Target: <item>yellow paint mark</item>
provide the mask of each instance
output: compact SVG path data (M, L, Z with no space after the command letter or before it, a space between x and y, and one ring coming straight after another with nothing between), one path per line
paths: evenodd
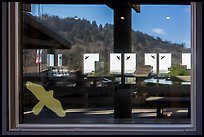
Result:
M35 96L39 101L34 107L32 110L35 115L38 115L40 113L44 106L45 106L50 109L54 112L60 117L64 117L66 113L65 112L63 109L61 104L59 100L55 99L53 96L54 93L52 89L51 91L46 91L40 84L36 84L29 81L27 81L26 84L27 89L29 89Z

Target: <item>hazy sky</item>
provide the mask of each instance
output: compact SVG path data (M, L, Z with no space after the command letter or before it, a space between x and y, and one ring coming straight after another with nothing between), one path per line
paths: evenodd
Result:
M142 32L150 35L155 37L159 37L163 40L170 41L174 43L185 43L187 47L190 47L190 5L141 5L141 13L137 13L132 9L132 29L136 31L138 30ZM98 25L101 24L103 25L107 23L113 24L113 10L105 5L74 5L46 4L41 5L32 5L32 14L37 15L44 13L51 15L57 15L62 18L69 17L73 17L77 16L78 18L82 18L86 19L90 21L96 21Z

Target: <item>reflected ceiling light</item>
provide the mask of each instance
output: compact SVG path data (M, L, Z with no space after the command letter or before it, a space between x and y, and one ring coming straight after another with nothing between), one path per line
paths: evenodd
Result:
M123 20L126 18L122 16L123 17L119 17Z

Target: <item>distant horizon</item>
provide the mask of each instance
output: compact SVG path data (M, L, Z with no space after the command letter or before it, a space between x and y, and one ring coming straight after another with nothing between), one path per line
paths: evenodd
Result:
M139 31L149 35L155 38L158 37L163 41L169 41L173 43L181 44L184 43L186 48L190 48L190 5L141 5L141 13L137 13L132 9L132 31ZM106 23L113 25L114 14L112 9L105 5L82 5L72 4L68 5L58 4L33 4L32 7L32 15L39 16L46 13L50 16L55 15L61 18L66 18L66 17L83 19L83 18L91 22L95 20L98 26L101 24L103 28Z

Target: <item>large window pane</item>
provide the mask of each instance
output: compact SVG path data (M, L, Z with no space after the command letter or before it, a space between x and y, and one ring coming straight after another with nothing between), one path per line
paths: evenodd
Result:
M190 123L190 114L191 112L190 107L191 102L190 98L191 76L191 66L190 68L191 60L190 29L190 5L141 5L141 12L139 15L132 10L132 42L133 48L132 52L137 54L137 69L136 73L137 85L137 96L133 100L133 110L139 113L139 117L147 120L147 118L157 118L156 122L169 123L167 122L180 124L185 123ZM150 112L152 113L141 113L139 109ZM150 120L152 124L155 122Z
M189 124L191 120L190 114L191 60L190 29L190 5L141 5L141 13L136 13L133 9L132 16L132 47L120 52L114 48L113 32L119 27L114 27L113 18L114 8L112 9L106 5L100 5L44 4L31 4L31 12L23 10L23 43L22 47L23 51L23 80L22 85L23 89L22 100L22 119L21 123L58 124L137 124L145 123L146 124ZM130 116L128 117L119 119L122 114Z

